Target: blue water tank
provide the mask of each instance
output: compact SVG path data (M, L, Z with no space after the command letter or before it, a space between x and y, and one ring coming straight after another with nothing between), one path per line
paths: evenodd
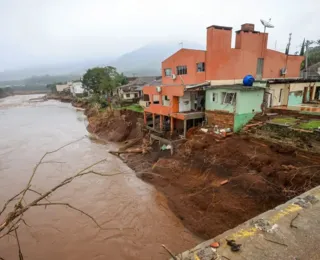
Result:
M246 75L243 80L243 85L246 86L252 86L254 81L255 81L254 77L251 75Z

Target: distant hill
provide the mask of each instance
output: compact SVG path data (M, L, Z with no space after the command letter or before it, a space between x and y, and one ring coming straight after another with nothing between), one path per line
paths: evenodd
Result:
M51 76L53 75L35 76L31 77L20 80L0 81L0 88L10 87L15 90L22 90L26 89L31 90L35 90L46 89L46 85L49 84L54 83L65 82L75 80L79 80L81 76L82 75L77 75L69 74L67 75L57 75Z
M149 44L133 51L129 52L110 62L110 65L116 67L118 71L122 71L125 75L130 76L146 76L161 75L161 62L168 57L180 49L179 43L175 42L173 43L155 43ZM185 48L202 49L206 48L200 44L193 42L183 42L183 47Z
M149 44L130 52L123 54L117 58L105 57L102 56L98 58L86 59L79 58L78 61L72 61L59 64L35 67L36 68L30 68L15 70L11 70L0 72L0 86L7 85L2 83L4 82L19 81L14 84L21 85L25 84L25 79L32 78L32 85L34 82L34 78L40 77L59 76L63 75L68 78L68 75L73 78L74 76L79 77L85 73L87 69L98 66L105 66L110 65L116 67L118 71L122 72L127 76L148 76L161 75L161 62L181 48L177 42L157 42L155 43ZM183 41L183 48L201 49L205 49L204 45L194 42ZM52 80L48 78L49 81Z
M101 58L89 59L84 59L80 61L75 61L52 65L47 65L36 67L23 69L11 70L0 72L0 82L6 81L19 80L23 80L27 78L43 76L48 76L48 75L52 76L71 75L77 75L78 78L85 73L87 69L97 66L106 66L111 59L110 57L99 57Z

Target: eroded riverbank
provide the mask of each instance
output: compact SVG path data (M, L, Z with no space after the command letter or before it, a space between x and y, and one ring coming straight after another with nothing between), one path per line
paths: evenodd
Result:
M317 173L320 168L318 164L320 159L319 155L304 151L298 150L285 144L280 144L270 141L256 139L247 134L235 134L224 139L194 128L187 133L187 139L175 146L173 155L168 151L161 151L158 141L150 142L148 130L143 128L143 122L139 121L139 116L129 111L122 111L118 116L106 111L95 113L88 108L89 124L88 129L103 138L110 139L114 130L120 137L117 141L122 141L134 138L140 138L140 142L135 142L133 147L113 152L113 154L118 155L132 168L141 179L152 184L166 196L170 208L188 229L204 239L211 238L231 229L253 217L274 207L320 184L320 179Z
M29 212L25 217L29 227L21 226L20 239L25 259L167 259L168 255L160 245L165 243L173 252L179 252L187 249L202 241L190 233L170 210L165 197L156 191L153 187L137 178L134 173L120 160L106 151L117 148L112 144L101 145L86 138L60 151L48 158L56 163L42 165L34 181L33 187L42 193L76 171L101 159L107 158L107 162L98 166L96 170L111 172L120 170L123 174L108 178L95 176L87 176L77 180L57 192L50 200L58 202L67 202L91 214L106 228L111 228L111 230L99 230L90 219L63 207L47 208L37 208ZM15 95L14 101L7 98L0 101L0 117L2 124L0 131L2 137L0 141L0 204L23 188L34 166L42 155L48 150L52 150L80 137L87 135L84 118L82 112L78 112L68 104L52 101L31 104L25 98L19 103ZM16 241L12 238L0 240L0 256L8 260L17 258Z

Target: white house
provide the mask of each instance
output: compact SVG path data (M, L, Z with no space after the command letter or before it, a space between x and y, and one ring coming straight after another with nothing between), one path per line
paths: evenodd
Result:
M64 92L70 89L72 84L73 83L69 82L65 84L57 84L56 87L57 92L62 93L60 92Z
M73 96L80 95L84 93L84 89L83 85L81 81L76 81L72 82L70 89L71 92Z
M125 85L121 86L117 89L118 96L123 100L137 101L137 100L141 99L143 95L143 91L142 90L145 85L155 82L157 80L161 79L161 77L156 77L152 76L154 77L140 77L136 78L132 81Z

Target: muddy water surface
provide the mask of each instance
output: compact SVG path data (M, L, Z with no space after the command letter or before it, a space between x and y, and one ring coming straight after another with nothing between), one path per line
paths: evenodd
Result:
M92 215L105 229L101 230L87 217L62 206L51 206L46 208L34 208L25 214L25 219L30 228L23 225L19 228L20 241L25 259L45 259L49 260L64 259L169 259L168 254L161 248L161 244L166 244L173 252L178 252L188 249L200 241L188 231L168 208L165 198L152 187L138 179L132 171L118 159L107 153L108 149L116 148L114 144L104 145L92 142L89 138L85 138L80 141L65 148L47 157L46 163L40 166L33 183L32 187L40 192L46 191L67 177L93 163L107 157L107 162L94 167L96 171L107 173L122 173L113 177L85 176L60 189L49 200L53 202L66 202ZM85 119L81 111L77 111L69 104L65 104L54 101L31 103L28 100L37 96L16 96L0 100L0 206L10 197L17 193L25 186L34 166L45 152L53 150L71 141L81 138L88 134L85 127ZM16 243L13 238L9 237L0 240L0 256L7 260L18 258ZM26 198L27 203L36 196L30 193Z

